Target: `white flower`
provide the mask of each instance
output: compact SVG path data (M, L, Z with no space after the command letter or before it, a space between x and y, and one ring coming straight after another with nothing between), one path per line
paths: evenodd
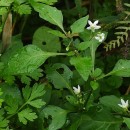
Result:
M100 29L102 27L97 25L98 24L98 20L97 20L93 23L89 20L88 19L88 24L91 26L87 27L87 29L93 31L91 32L95 32L96 29Z
M128 107L128 100L125 102L122 98L121 100L121 104L118 104L119 106L125 109L129 108Z
M102 42L105 38L105 34L103 33L99 33L99 35L98 33L96 37L95 35L95 39L99 41L100 42Z
M78 84L78 88L74 87L73 88L75 94L78 95L80 92L80 86Z

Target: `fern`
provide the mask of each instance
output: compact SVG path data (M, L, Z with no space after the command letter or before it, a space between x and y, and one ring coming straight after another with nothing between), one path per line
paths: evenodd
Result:
M122 43L126 43L124 42L126 41L128 37L128 33L130 29L129 25L130 23L129 18L130 12L128 11L123 11L123 12L125 15L125 19L121 21L118 21L117 23L119 26L115 29L117 30L114 34L116 35L116 39L115 40L111 40L109 43L105 44L104 49L105 47L106 51L112 50L114 48L119 47ZM130 4L125 3L124 5L128 7L130 7Z

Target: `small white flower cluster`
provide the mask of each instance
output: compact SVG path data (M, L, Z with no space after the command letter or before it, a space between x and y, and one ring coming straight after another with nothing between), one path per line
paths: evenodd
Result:
M89 27L87 27L87 29L93 31L91 32L96 32L94 31L101 28L101 26L96 25L98 24L98 20L96 20L93 24L89 19L88 21ZM99 41L99 42L103 42L103 41L105 38L105 34L103 33L98 33L96 37L95 35L95 39Z
M103 41L105 38L105 34L103 33L98 33L96 37L95 35L95 39L99 41L99 42L103 42Z
M93 31L91 32L95 32L96 29L100 29L102 27L97 25L98 24L98 20L97 20L93 23L89 20L88 19L88 24L91 26L87 27L87 29Z
M124 109L126 109L127 111L129 104L128 103L128 99L126 102L122 99L121 100L121 104L117 104Z
M73 86L73 90L76 95L80 94L80 86L78 84L78 88L74 87Z

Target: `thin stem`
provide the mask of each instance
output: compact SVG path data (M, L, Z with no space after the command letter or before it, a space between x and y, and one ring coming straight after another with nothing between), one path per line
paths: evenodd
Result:
M94 73L94 69L95 61L95 54L93 44L92 42L91 51L91 55L93 68L92 69L93 74Z
M24 20L20 29L20 32L21 34L27 22L28 16L30 15L25 15L24 18Z
M99 80L111 75L112 73L110 71L109 73L101 76L95 79L98 80Z
M67 0L65 0L66 9L69 10L70 8L69 1Z
M84 106L86 106L88 102L93 91L92 88L91 89L86 100L84 104Z

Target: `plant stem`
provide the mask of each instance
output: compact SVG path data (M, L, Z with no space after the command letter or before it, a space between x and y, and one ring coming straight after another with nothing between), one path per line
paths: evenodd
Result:
M84 104L84 106L86 106L88 102L93 91L92 88L91 89L86 100Z
M110 72L97 78L95 79L98 80L99 80L111 75L113 73Z

